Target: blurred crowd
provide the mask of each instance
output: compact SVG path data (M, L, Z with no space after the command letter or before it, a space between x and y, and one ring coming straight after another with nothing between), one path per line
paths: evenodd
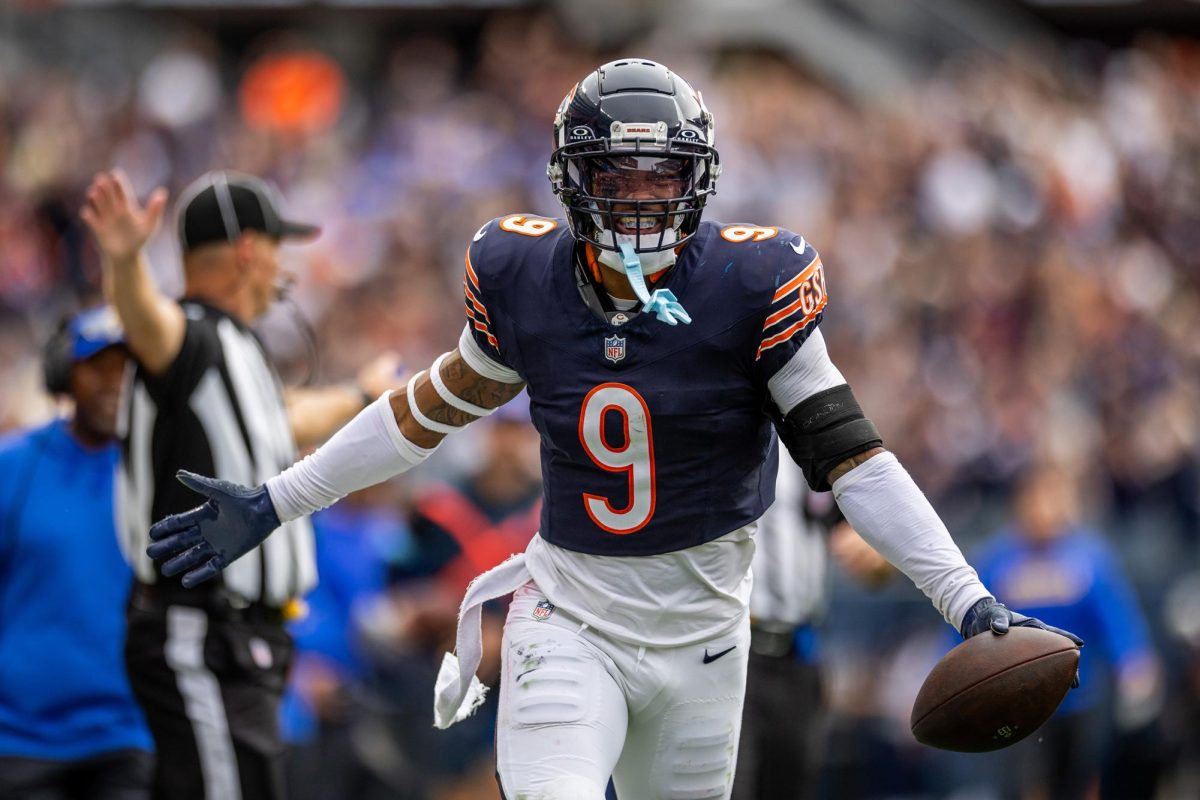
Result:
M347 378L374 353L393 347L419 365L446 349L462 329L461 273L464 248L479 225L505 212L559 213L545 177L552 112L573 83L605 59L636 51L670 64L701 89L716 118L723 173L707 219L790 227L823 252L831 298L823 328L833 356L885 438L940 510L969 555L1011 518L1013 489L1032 467L1050 463L1080 487L1079 517L1105 540L1123 564L1162 665L1162 690L1178 700L1152 721L1155 746L1174 754L1175 782L1200 781L1196 723L1200 694L1200 443L1200 47L1190 41L1147 39L1126 50L1074 43L1057 52L953 57L908 92L868 102L838 94L810 66L757 49L703 52L660 38L604 52L570 39L550 16L505 13L426 32L287 28L246 32L158 16L117 19L107 27L34 16L0 24L0 431L44 418L49 406L38 390L38 345L64 310L96 298L98 268L77 216L82 191L97 169L122 166L142 194L161 184L175 192L209 167L232 167L268 177L279 185L294 216L323 224L321 238L286 254L295 287L262 329L289 380ZM390 586L409 587L426 553L408 516L411 487L393 487L317 524L345 529L354 513L368 514L373 537L353 545L379 569L352 582L376 591L325 599L337 642L312 645L327 658L307 671L309 716L292 729L310 742L323 718L365 764L393 764L420 764L432 750L424 738L396 733L383 750L348 729L346 687L375 686L364 705L395 710L374 725L429 724L396 696L395 643L440 645L447 621L401 598L382 612L378 599ZM830 615L834 716L833 767L852 772L857 758L904 762L907 708L942 634L923 600L906 586L869 597L839 584ZM461 483L479 468L480 435L451 451L433 475ZM149 251L157 276L169 290L181 287L173 230L161 232ZM935 789L900 770L885 792L917 796ZM437 796L473 796L439 783Z

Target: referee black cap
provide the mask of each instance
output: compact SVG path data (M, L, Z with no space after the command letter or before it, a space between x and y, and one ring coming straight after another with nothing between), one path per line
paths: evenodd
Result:
M317 226L285 219L281 213L278 192L266 181L248 174L229 171L213 171L203 175L184 190L179 200L178 231L182 250L186 252L204 244L236 241L244 230L257 230L276 240L288 238L310 238L320 232Z

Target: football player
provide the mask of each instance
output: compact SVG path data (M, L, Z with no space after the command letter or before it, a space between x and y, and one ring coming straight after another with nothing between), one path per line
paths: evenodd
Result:
M239 487L184 473L180 478L209 499L203 506L154 525L151 555L190 585L214 575L281 524L425 461L446 435L493 411L527 386L541 443L545 496L539 531L524 552L473 581L462 603L455 654L446 654L435 694L435 723L443 728L470 713L483 696L478 679L480 604L515 590L505 629L497 753L501 787L507 798L602 798L611 774L622 798L728 798L734 768L749 646L748 601L755 522L773 500L777 441L782 441L816 490L832 490L852 526L919 586L963 636L1041 623L1011 612L989 595L910 476L887 450L829 356L818 327L828 301L823 262L805 238L780 227L700 221L720 174L713 120L698 91L659 63L632 58L604 65L574 86L557 111L548 174L566 215L560 219L514 213L480 227L466 254L463 282L468 323L457 345L397 391L385 394L312 455L258 487Z

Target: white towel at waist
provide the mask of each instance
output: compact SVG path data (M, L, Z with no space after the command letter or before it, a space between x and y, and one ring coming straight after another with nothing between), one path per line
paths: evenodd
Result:
M436 681L434 703L434 720L436 728L443 729L471 715L486 697L487 689L475 675L482 656L481 615L482 605L488 601L510 594L532 579L525 563L525 553L515 555L494 568L476 577L468 587L460 607L454 653L445 653Z

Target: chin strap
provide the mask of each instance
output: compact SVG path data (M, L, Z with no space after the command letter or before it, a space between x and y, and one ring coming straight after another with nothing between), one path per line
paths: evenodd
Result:
M626 274L637 297L643 303L644 311L654 313L659 320L673 326L681 321L685 324L690 324L692 320L670 290L658 289L652 293L648 291L644 278L640 258L630 243L620 243L620 249Z

